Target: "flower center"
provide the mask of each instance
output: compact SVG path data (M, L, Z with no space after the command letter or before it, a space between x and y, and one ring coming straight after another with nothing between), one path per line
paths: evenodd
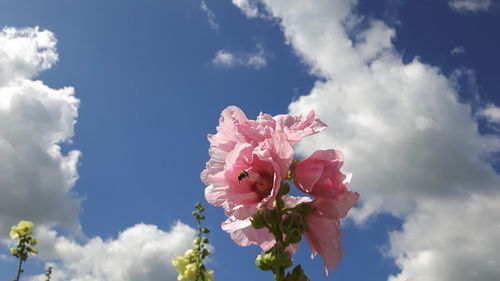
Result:
M261 199L266 197L271 193L273 186L273 178L270 176L266 174L255 173L249 172L250 173L249 177L251 182L251 186L252 190L256 192L259 196Z

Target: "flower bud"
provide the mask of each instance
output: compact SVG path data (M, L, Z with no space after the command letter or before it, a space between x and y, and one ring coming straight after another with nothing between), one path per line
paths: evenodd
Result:
M290 185L286 182L282 182L280 186L280 191L279 189L278 197L280 197L284 195L289 193L290 189Z
M287 268L293 265L293 262L291 256L288 252L283 251L279 251L275 253L275 265L279 266L280 267Z
M300 213L295 212L290 214L284 219L283 225L285 233L286 232L291 229L297 229L301 232L303 232L307 227L303 217Z
M286 239L288 243L294 244L300 242L302 237L302 233L299 229L295 228L292 229L291 229L287 232L286 233Z
M19 253L17 249L15 248L10 248L10 251L11 255L16 256L17 257Z
M209 249L203 249L202 252L202 258L204 258L212 253Z
M255 229L261 229L261 228L265 227L265 220L263 215L262 212L257 212L259 213L254 214L250 220L252 225Z
M264 220L269 224L271 225L275 225L280 219L280 217L278 217L274 211L275 210L270 210L266 209L263 213Z
M31 238L29 242L31 246L36 246L37 244L37 240L33 238Z
M256 266L260 269L264 271L268 271L272 269L268 263L268 261L265 257L265 253L261 253L263 254L258 255L255 261Z

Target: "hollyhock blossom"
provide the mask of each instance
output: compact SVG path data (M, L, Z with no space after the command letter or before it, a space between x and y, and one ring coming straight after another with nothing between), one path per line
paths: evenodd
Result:
M211 157L201 175L201 179L208 186L205 190L205 196L208 202L214 205L223 207L229 219L223 224L224 229L232 234L233 239L238 240L240 245L247 244L258 244L264 248L271 233L252 233L246 230L249 224L249 218L262 207L270 208L279 190L281 181L288 175L289 167L293 160L294 152L291 145L297 142L303 137L316 133L324 129L326 125L316 118L314 111L310 112L306 118L300 116L280 115L273 117L267 114L261 113L256 120L249 120L241 110L233 105L222 111L216 134L207 136L210 142L209 153Z
M305 193L317 197L311 204L315 209L314 213L306 217L306 222L310 230L304 234L313 252L313 256L319 254L323 258L325 265L325 275L328 271L328 267L335 268L342 256L341 244L340 219L345 217L350 209L353 207L359 197L359 194L348 191L347 186L351 178L351 174L343 174L340 170L344 162L344 156L341 151L332 149L328 150L319 150L315 152L307 158L298 162L293 169L294 182L298 189Z
M229 217L222 225L222 229L230 234L231 237L235 243L241 246L248 246L253 244L259 246L262 250L266 251L272 248L276 244L275 239L272 233L271 234L267 228L256 229L253 227L249 218L243 220L239 220L233 217Z
M294 182L298 189L305 193L309 194L313 196L334 199L338 196L347 192L347 185L351 178L351 174L343 174L340 169L344 162L344 156L342 152L338 150L331 149L329 150L319 150L315 152L307 158L298 162L293 169Z
M325 198L317 198L310 204L315 208L315 212L305 218L308 227L308 231L304 235L312 251L312 257L318 254L323 258L324 264L324 273L328 276L328 267L335 269L336 265L340 262L343 252L341 246L340 219L345 217L350 209L353 207L359 197L359 193L348 192L338 195L335 199Z

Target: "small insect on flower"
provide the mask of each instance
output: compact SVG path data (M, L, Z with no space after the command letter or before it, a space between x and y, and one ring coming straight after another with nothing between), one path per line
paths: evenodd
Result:
M241 170L237 178L238 179L238 183L242 182L240 181L249 176L249 173L245 170Z

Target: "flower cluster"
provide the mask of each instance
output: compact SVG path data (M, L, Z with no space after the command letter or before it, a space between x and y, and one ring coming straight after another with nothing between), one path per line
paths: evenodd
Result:
M264 270L268 267L266 260L279 260L278 253L282 256L283 268L290 262L287 257L295 252L303 235L311 247L313 253L322 256L326 274L328 267L335 268L341 258L340 240L341 236L339 229L340 219L346 216L349 209L355 204L359 195L346 189L352 175L342 173L340 169L344 161L344 155L338 150L320 150L303 160L294 160L294 150L292 146L304 137L320 132L327 127L312 111L305 117L301 116L281 115L273 116L262 113L254 120L249 120L239 107L230 106L222 112L216 134L208 136L210 144L209 153L211 157L201 175L202 181L206 184L205 195L207 201L213 205L223 207L228 218L221 226L238 245L245 246L254 244L259 246L266 252L257 258L257 265ZM290 189L289 182L306 195L300 197L288 195ZM293 271L300 273L302 269L297 266ZM278 269L271 268L275 274ZM275 262L270 266L276 266Z
M38 251L32 248L37 244L37 240L29 235L32 235L33 222L21 220L18 224L11 227L10 235L11 239L15 239L20 238L17 247L10 249L10 254L19 259L19 263L17 275L14 281L19 281L20 276L23 271L22 264L24 262L28 259L28 252L34 255L38 254Z
M207 270L204 265L202 260L212 253L211 251L205 247L209 242L207 238L202 235L211 232L208 228L201 226L201 222L206 218L202 214L204 208L200 203L196 203L195 205L196 211L192 212L198 224L198 234L194 241L194 248L187 250L183 256L177 256L172 260L172 264L175 268L178 274L178 280L205 281L214 281L214 274L213 270Z

